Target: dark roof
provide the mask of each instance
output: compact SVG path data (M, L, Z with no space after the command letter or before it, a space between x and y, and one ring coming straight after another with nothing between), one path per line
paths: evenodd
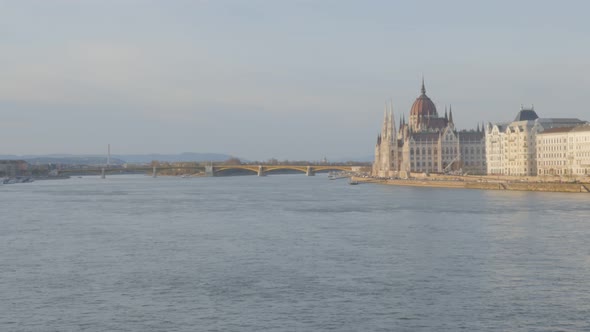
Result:
M412 133L411 136L415 141L438 141L440 136L441 135L437 132L422 132L418 133Z
M566 123L564 124L579 125L587 123L585 122L576 118L541 118L540 117L539 122L543 123L561 124Z
M459 133L459 137L460 141L475 140L482 140L485 134L484 132L470 131L462 131L460 132Z
M515 121L533 121L539 118L539 117L534 110L530 109L521 109L514 120Z
M432 129L444 129L448 124L448 120L444 118L429 118L425 120L426 126L427 128Z

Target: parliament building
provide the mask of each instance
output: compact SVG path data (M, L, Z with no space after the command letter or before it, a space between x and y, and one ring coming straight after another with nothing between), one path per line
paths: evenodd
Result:
M408 177L413 173L437 173L458 172L462 174L486 174L485 135L483 125L474 130L465 130L459 131L455 128L451 106L447 111L446 106L444 116L439 116L435 105L427 95L423 80L421 93L412 105L407 123L405 115L400 118L399 127L395 123L392 104L386 105L382 129L377 138L373 168L373 175L379 177Z

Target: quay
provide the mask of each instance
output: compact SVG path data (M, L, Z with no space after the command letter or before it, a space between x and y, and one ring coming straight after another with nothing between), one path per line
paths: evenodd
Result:
M429 177L404 179L396 178L353 177L353 180L360 182L399 186L427 187L436 188L475 189L486 190L521 191L552 192L577 193L590 193L590 182L570 182L548 181L537 180L528 178L526 179L497 179L496 177L488 176L469 177L467 176L434 176Z

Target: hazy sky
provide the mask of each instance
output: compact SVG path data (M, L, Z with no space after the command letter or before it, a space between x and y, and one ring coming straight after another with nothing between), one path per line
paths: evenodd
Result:
M384 102L392 98L397 116L407 112L420 91L420 76L425 75L427 93L443 114L445 104L452 104L455 121L458 128L474 128L477 122L512 120L522 104L533 104L541 117L576 117L590 121L590 108L585 104L590 94L590 1L336 1L110 0L0 0L0 154L103 153L110 142L113 153L134 153L221 152L249 159L321 159L372 155L376 138L381 126Z

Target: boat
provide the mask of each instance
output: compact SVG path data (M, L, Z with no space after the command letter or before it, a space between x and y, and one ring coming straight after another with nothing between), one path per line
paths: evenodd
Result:
M29 183L34 182L34 178L33 177L21 176L16 176L18 177L4 178L1 182L4 184L8 184L25 183Z
M339 179L348 178L351 176L345 173L332 173L328 175L329 180L335 180Z
M358 181L354 180L351 178L349 181L349 185L358 185L359 183Z

